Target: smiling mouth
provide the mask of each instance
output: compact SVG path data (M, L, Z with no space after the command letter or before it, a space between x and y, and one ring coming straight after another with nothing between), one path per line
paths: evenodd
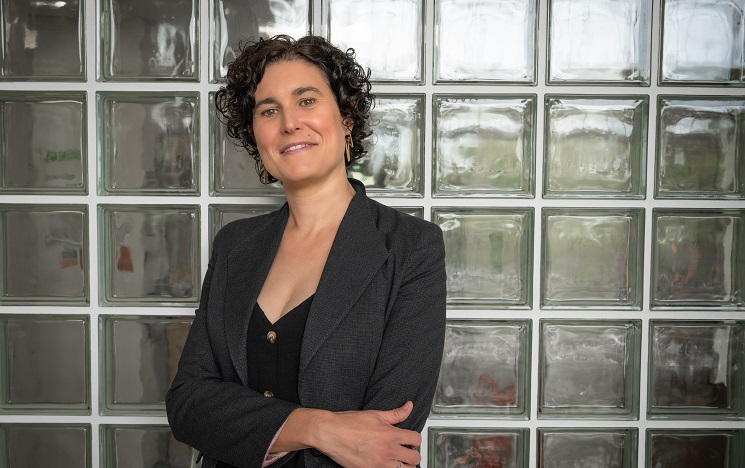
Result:
M296 144L288 147L282 150L281 153L285 153L301 149L312 146L311 144L306 143L302 143L300 144Z

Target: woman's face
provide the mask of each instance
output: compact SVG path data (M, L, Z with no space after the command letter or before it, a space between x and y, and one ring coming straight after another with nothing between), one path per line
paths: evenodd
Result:
M303 60L293 60L274 63L268 66L255 92L256 103L253 114L253 132L262 161L268 171L287 187L294 184L307 184L317 182L336 176L346 177L344 159L345 135L348 131L345 125L333 93L319 68Z

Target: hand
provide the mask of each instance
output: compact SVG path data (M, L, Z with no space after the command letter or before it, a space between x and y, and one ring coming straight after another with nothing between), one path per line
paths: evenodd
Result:
M413 409L413 403L409 401L402 406L391 410L383 411L370 410L330 413L330 417L319 424L316 447L345 468L397 468L417 465L421 459L420 454L414 449L421 444L421 437L419 433L393 426L406 420Z

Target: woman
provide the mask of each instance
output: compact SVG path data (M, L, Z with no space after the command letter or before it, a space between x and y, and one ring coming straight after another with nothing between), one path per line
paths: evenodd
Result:
M177 374L165 402L174 437L199 450L204 456L203 467L328 466L399 468L419 464L420 433L429 412L441 362L445 322L445 272L442 233L437 226L394 210L366 197L362 183L346 177L346 166L362 156L361 140L370 134L368 118L372 100L368 75L355 61L353 51L341 52L320 37L307 36L296 41L284 35L248 45L228 70L227 83L216 95L217 106L227 123L229 136L237 138L255 159L262 182L281 181L288 202L274 213L230 223L216 235L198 310L185 345Z

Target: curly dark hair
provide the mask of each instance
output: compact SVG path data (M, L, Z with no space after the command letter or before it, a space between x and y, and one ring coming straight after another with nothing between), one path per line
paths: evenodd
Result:
M240 54L229 66L226 77L227 84L219 89L215 97L215 103L220 119L227 126L227 135L247 150L256 162L256 169L263 183L270 183L278 180L266 172L268 181L263 180L260 170L261 162L255 138L252 131L256 89L263 76L267 66L276 62L295 60L303 60L317 67L323 74L335 98L343 119L352 123L351 135L353 144L350 163L361 158L365 152L361 142L371 134L369 116L374 103L374 97L371 93L370 70L365 70L356 62L354 49L340 50L321 37L309 35L296 40L286 35L278 35L268 39L244 42L239 45Z

